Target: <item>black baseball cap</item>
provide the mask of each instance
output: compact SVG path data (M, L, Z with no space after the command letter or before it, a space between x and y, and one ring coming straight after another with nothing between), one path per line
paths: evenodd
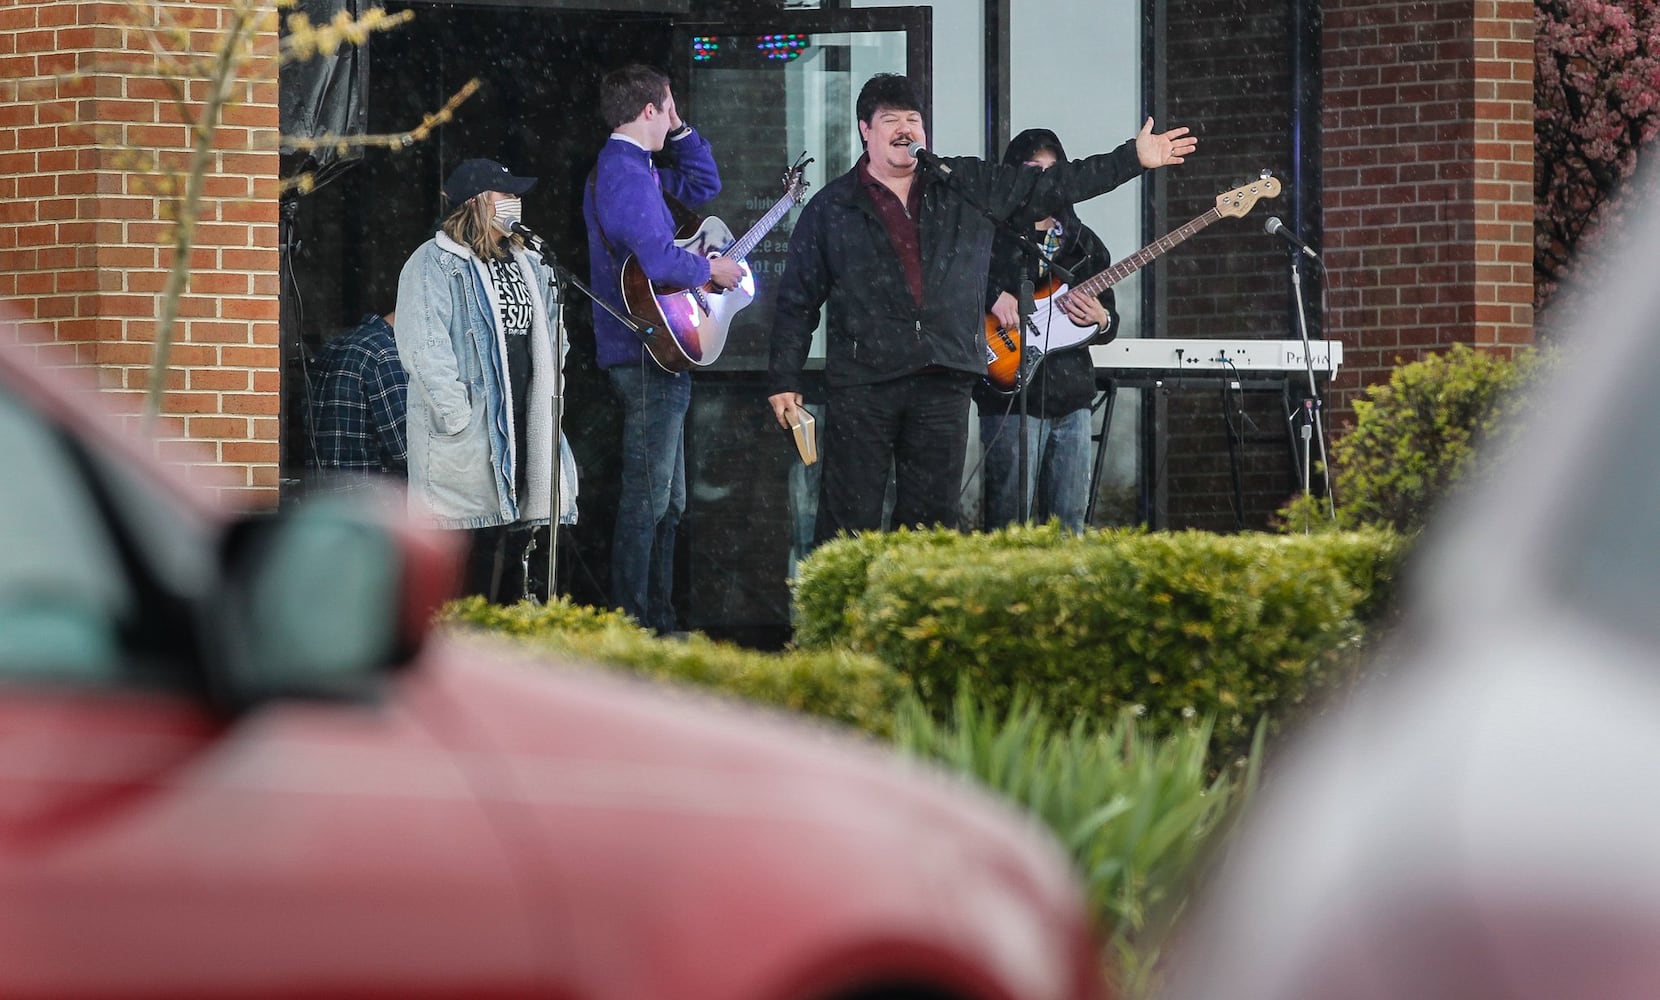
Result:
M492 191L518 195L529 191L537 182L536 178L514 176L505 166L495 161L481 158L475 158L464 161L453 170L443 187L443 193L452 207L469 200L483 192Z

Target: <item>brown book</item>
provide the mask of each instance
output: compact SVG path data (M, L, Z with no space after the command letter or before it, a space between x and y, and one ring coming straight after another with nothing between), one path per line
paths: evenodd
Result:
M794 421L790 426L798 453L805 465L813 465L818 459L816 436L816 420L806 409L798 408L794 412Z

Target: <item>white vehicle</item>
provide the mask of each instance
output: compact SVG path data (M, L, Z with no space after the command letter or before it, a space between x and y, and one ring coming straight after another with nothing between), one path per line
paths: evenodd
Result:
M1535 396L1531 425L1494 473L1452 502L1418 545L1419 562L1406 587L1404 624L1350 710L1306 734L1272 774L1176 956L1167 995L1178 1000L1297 1000L1301 998L1618 998L1660 996L1660 552L1660 286L1651 273L1660 252L1660 213L1650 213L1606 280L1565 308L1578 308L1556 377Z

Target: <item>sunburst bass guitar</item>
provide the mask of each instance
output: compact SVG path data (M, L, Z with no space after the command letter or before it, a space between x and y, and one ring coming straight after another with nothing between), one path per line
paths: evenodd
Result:
M1221 218L1246 216L1260 199L1276 197L1282 189L1279 180L1265 173L1258 181L1218 195L1214 208L1072 288L1049 277L1035 289L1030 349L1033 354L1030 367L1034 368L1045 355L1084 346L1096 335L1097 327L1092 324L1083 326L1074 323L1059 303L1070 294L1094 297ZM986 381L996 390L1007 393L1018 389L1022 360L1023 338L1017 329L1004 326L989 312L985 322L987 369Z

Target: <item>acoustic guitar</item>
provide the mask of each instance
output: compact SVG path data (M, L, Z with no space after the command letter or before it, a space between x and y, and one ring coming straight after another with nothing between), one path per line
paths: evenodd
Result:
M656 329L646 346L654 361L664 370L673 373L714 364L724 349L733 317L753 301L757 291L754 276L745 258L804 195L809 183L802 176L811 159L803 155L783 177L784 194L742 238L735 240L728 226L713 215L689 222L678 231L675 244L686 251L710 257L723 256L737 260L744 275L732 289L719 290L709 283L693 289L656 285L647 277L633 254L626 259L621 270L621 291L627 312Z

